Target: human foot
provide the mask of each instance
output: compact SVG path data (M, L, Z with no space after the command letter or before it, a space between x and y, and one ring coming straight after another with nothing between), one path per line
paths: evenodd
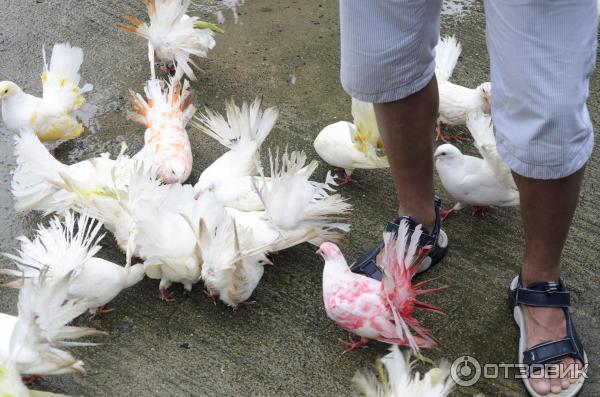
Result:
M523 308L527 334L527 349L547 342L561 340L567 338L566 323L566 319L563 309L559 308L536 307L526 306ZM546 375L541 369L530 376L530 382L533 388L538 394L545 395L551 393L559 393L563 390L567 390L571 385L577 381L577 376L583 365L581 361L571 357L566 357L553 367L549 367Z
M434 202L435 210L435 219L433 227L422 229L423 233L421 235L418 246L429 249L428 253L421 262L417 271L417 274L425 271L442 260L446 254L448 249L448 238L441 228L441 217L440 212L441 202L439 198L435 198ZM365 275L374 279L378 280L382 279L381 269L379 265L384 246L383 241L381 241L370 250L359 257L350 267L352 272ZM402 220L406 220L410 236L418 225L417 221L410 217L404 216L387 223L384 229L386 233L392 233L396 236Z
M529 377L523 379L526 387L532 396L550 395L558 395L562 397L568 397L575 396L581 388L585 379L582 369L587 360L584 350L575 330L569 310L570 304L570 296L562 281L557 282L536 282L528 284L525 288L521 277L517 276L513 279L509 292L509 300L513 310L515 319L521 331L519 346L519 362L523 364Z

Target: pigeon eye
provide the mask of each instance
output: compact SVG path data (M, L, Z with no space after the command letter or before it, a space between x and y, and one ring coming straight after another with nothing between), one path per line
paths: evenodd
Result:
M4 94L7 94L9 90L7 89L5 89L4 92Z

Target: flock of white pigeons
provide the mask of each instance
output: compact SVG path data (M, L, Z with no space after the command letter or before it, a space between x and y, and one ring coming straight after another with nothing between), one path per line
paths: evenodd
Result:
M359 392L369 396L448 396L454 387L447 364L422 376L411 373L410 353L436 346L436 339L412 316L415 308L439 313L439 309L418 300L418 296L444 288L423 289L428 280L413 283L412 278L426 252L417 248L420 227L408 238L408 225L402 224L397 238L386 235L382 282L352 273L337 245L351 226L344 221L352 207L334 190L349 179L353 169L387 167L371 104L353 101L354 124L342 122L326 127L315 140L315 150L328 164L345 169L346 176L337 181L329 172L324 181L310 180L319 162L308 160L305 152L261 148L277 120L277 109L263 107L260 100L240 105L227 101L224 115L207 110L197 115L189 82L195 80L194 69L215 45L214 35L223 31L218 27L186 14L191 0L146 0L149 23L128 15L123 29L147 39L151 75L143 95L132 93L129 118L145 128L144 147L134 155L127 154L125 143L116 159L106 154L70 165L57 161L46 144L76 138L85 130L77 115L93 87L80 84L79 69L83 61L83 50L66 44L55 44L48 63L44 52L43 96L39 98L25 93L13 82L0 82L3 123L14 132L16 164L11 187L18 213L36 211L50 216L50 220L38 226L33 237L19 237L17 252L4 254L15 266L0 270L0 274L11 278L4 286L19 289L18 316L0 314L0 396L56 395L27 389L25 384L38 376L84 373L83 362L68 351L68 347L94 345L79 338L104 334L94 329L68 325L85 312L97 316L112 310L106 305L124 289L131 287L146 277L159 280L159 298L167 302L174 298L168 287L179 282L188 291L201 281L208 295L232 307L248 303L267 265L273 265L268 255L305 242L315 245L324 259L323 294L327 315L345 329L361 337L360 342L346 341L350 351L370 339L411 347L404 354L395 346L383 362L388 375L357 374L354 380ZM507 168L497 154L489 111L490 83L471 89L448 82L461 51L454 37L441 39L437 52L437 74L440 91L440 124L468 126L483 159L465 156L452 144L441 145L436 152L436 166L445 187L458 201L453 211L465 206L518 205L518 194ZM192 151L186 128L195 128L224 145L225 153L205 169L194 185L186 183L193 166ZM113 234L124 255L124 266L97 257L104 229ZM162 62L165 78L156 78L155 57ZM448 139L439 127L440 139ZM261 161L261 150L268 161Z

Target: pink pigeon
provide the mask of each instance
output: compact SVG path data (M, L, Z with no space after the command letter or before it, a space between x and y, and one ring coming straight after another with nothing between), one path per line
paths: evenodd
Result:
M433 289L420 289L434 279L413 283L412 279L430 247L417 248L421 230L420 224L413 232L409 242L408 224L403 220L400 225L397 238L391 233L384 234L385 249L382 259L383 278L381 282L371 278L351 272L341 251L334 243L324 242L317 251L325 260L323 275L323 298L327 315L342 328L361 337L358 342L352 340L340 342L348 346L347 352L364 346L371 340L392 344L408 345L416 352L421 348L434 348L438 343L432 335L413 315L415 308L443 314L437 307L418 301L417 296L446 288L445 286Z

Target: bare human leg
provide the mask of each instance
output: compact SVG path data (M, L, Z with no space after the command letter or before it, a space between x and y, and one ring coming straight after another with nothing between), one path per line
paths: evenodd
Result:
M430 82L422 89L409 97L393 102L374 105L377 122L389 161L399 202L399 216L408 215L424 225L430 231L435 221L435 213L432 201L434 196L433 175L433 143L431 132L435 129L439 98L437 88L437 82L434 76Z
M541 180L524 177L514 173L514 178L520 192L521 210L525 233L525 257L522 269L522 278L525 286L534 282L558 281L560 274L560 260L562 252L579 198L580 189L584 173L584 167L577 172L565 178L553 180ZM527 348L531 347L540 343L561 339L566 336L566 322L562 308L547 308L524 306L524 310L528 337ZM538 394L558 393L568 388L575 379L542 379L531 379L532 385ZM572 358L567 358L561 363L568 365L576 361Z

